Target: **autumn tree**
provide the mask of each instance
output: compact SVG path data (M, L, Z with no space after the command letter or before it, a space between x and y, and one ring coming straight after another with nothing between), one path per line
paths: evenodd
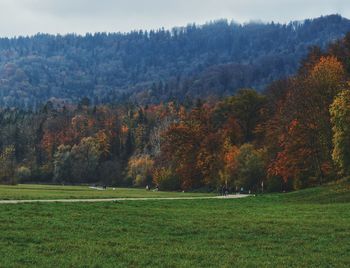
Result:
M282 107L276 111L276 115L273 124L267 125L267 129L275 128L274 133L279 134L273 137L281 149L276 154L270 165L269 174L282 176L286 183L289 179L298 180L300 187L304 187L317 181L321 183L332 175L332 160L331 156L332 146L332 136L329 109L334 97L342 86L344 71L340 62L335 57L330 56L322 57L311 69L307 75L302 75L295 78L287 93L284 101Z
M161 145L161 153L160 157L163 167L168 167L176 173L181 182L181 187L186 190L192 188L196 188L202 184L201 171L197 167L197 155L200 147L201 137L199 133L199 125L191 127L185 124L178 124L176 125L171 125L163 135L163 141Z
M350 90L344 90L338 94L330 108L331 118L332 123L333 127L333 143L334 147L332 155L334 161L342 175L350 176Z
M159 167L154 169L153 176L153 182L156 186L157 184L161 190L165 189L166 190L177 190L181 188L181 183L179 178L176 173L171 170L170 168L166 167Z
M221 170L219 171L220 185L225 185L229 187L234 185L238 175L237 164L237 157L239 154L239 149L237 146L233 145L228 141L226 140L223 145L223 166Z
M259 186L264 179L266 175L265 171L264 150L257 150L250 144L245 144L240 147L238 155L236 157L237 164L236 170L237 168L237 179L235 182L236 186L241 187L247 190L252 190L257 191Z
M216 187L219 182L219 175L218 177L219 172L223 167L223 158L222 154L223 150L222 136L215 133L208 133L204 138L200 144L200 145L197 157L197 167L201 172L203 179L204 184L211 187Z
M97 175L97 169L102 152L100 151L100 147L98 142L95 138L91 137L87 137L82 139L78 145L74 145L71 150L72 164L72 177L75 181L82 182L95 182Z
M231 97L226 100L226 107L222 107L229 113L236 118L241 128L243 135L244 141L248 142L252 141L254 137L254 133L255 129L259 122L261 118L261 110L266 100L264 96L254 90L250 89L240 89L235 96Z
M154 165L154 160L149 157L151 156L147 155L141 155L139 156L135 156L130 159L128 165L128 175L132 180L134 185L137 186L144 186L148 185L152 183L152 173Z

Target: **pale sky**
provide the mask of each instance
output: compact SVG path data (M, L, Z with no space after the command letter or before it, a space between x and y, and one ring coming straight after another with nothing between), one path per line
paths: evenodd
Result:
M0 36L32 35L38 33L65 34L74 32L80 34L99 32L124 32L139 29L157 29L163 27L167 29L177 26L184 26L193 22L201 24L213 20L224 18L242 23L251 21L276 22L288 22L292 20L299 20L337 13L350 19L350 0L0 0Z

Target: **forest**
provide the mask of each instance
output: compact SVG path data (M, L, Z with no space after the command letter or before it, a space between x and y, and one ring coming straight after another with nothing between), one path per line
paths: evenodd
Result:
M39 109L31 111L17 108L8 108L0 110L0 151L0 182L10 184L33 182L57 183L61 184L102 183L107 185L144 187L152 184L167 190L213 190L225 184L232 189L239 187L255 192L260 192L263 184L266 191L285 191L318 185L350 175L350 33L343 38L330 44L327 49L313 47L302 61L296 74L272 83L262 92L247 88L240 89L233 95L217 99L212 98L181 101L177 100L143 105L132 102L94 105L88 97L82 98L77 105L73 104L48 102Z
M170 30L160 29L156 31L136 31L128 33L101 33L81 35L58 35L38 34L32 37L0 38L0 106L11 108L18 107L28 110L39 110L42 103L50 101L54 104L76 104L84 97L88 97L93 105L114 104L130 101L142 105L162 103L174 101L185 102L189 99L204 98L219 98L231 96L241 88L254 88L260 91L274 81L295 74L299 66L300 60L306 56L309 47L315 45L325 50L329 43L343 37L350 29L350 21L338 15L330 15L325 17L286 24L253 22L242 25L224 20L216 21L202 25L191 24L186 27L180 27Z

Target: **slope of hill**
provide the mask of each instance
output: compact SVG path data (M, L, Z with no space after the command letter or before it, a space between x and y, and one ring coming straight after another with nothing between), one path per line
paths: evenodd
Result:
M184 28L175 28L170 31L162 30L146 32L116 33L111 34L99 33L82 36L73 35L57 36L41 34L31 37L21 37L12 39L0 38L0 106L34 108L40 103L53 99L75 102L86 96L96 103L107 103L132 99L142 103L163 101L172 98L176 98L231 94L237 89L243 87L253 87L260 89L273 80L292 74L297 70L299 60L307 53L308 47L315 45L325 48L329 42L341 37L350 30L350 21L337 15L333 15L303 22L292 22L286 25L251 23L243 25L228 22L223 20L200 26L190 25Z
M324 204L339 203L350 203L350 184L348 180L344 180L338 183L334 183L320 187L311 188L303 190L290 193L287 194L286 200L295 202L310 203Z

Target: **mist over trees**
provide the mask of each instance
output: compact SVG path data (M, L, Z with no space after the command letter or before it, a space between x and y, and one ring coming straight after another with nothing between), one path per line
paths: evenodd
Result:
M176 100L187 102L198 97L205 98L212 96L220 97L233 95L239 88L254 88L260 91L273 81L294 74L299 66L299 62L307 53L309 47L314 44L325 50L329 42L344 36L350 29L350 21L337 15L333 15L312 20L307 20L302 23L294 22L284 25L272 23L267 24L253 23L242 25L222 20L200 26L194 25L170 30L144 31L126 33L101 33L78 36L73 34L64 36L40 34L33 37L0 38L0 107L18 107L35 110L40 108L40 104L49 100L54 104L78 103L84 96L89 98L93 105L120 103L130 101L145 105Z

